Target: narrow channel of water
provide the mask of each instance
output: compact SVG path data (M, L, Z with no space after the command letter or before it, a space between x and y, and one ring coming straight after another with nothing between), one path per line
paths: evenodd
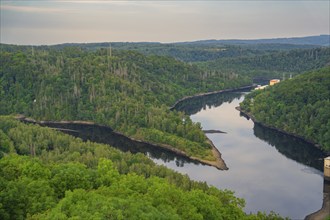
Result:
M242 116L235 108L244 98L244 93L230 93L190 100L177 107L190 114L193 121L202 123L203 129L215 129L227 132L226 134L207 134L221 153L229 169L228 171L220 171L212 167L196 164L187 163L178 167L174 160L165 162L158 159L153 159L159 164L163 164L175 170L188 175L195 180L204 181L221 189L229 189L235 191L235 195L246 200L246 213L261 211L269 212L272 210L281 215L296 219L302 219L307 215L321 208L323 197L323 180L322 165L323 153L312 146L299 140L263 127L256 125L251 121Z

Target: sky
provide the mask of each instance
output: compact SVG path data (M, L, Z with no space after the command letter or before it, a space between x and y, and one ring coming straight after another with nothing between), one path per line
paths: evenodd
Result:
M251 1L247 0L235 1L224 1L220 0L206 1L190 1L186 0L174 1L137 1L93 0L39 0L35 1L23 0L1 0L1 12L0 43L27 45L47 45L65 43L112 42L178 42L211 39L250 39L309 36L324 34L330 34L330 0L322 0L260 1Z

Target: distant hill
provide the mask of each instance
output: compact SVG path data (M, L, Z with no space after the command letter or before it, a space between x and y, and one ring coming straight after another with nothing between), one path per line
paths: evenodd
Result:
M240 74L247 74L251 76L262 75L269 75L270 78L275 77L276 71L281 77L285 72L288 76L291 74L295 75L304 72L325 67L330 65L330 48L325 47L317 48L274 51L257 55L230 57L226 57L199 63L199 66L215 71L234 72Z
M248 44L278 44L299 45L305 45L326 46L330 46L330 35L320 35L318 36L294 37L292 38L279 38L265 39L243 40L238 39L224 40L205 40L189 42L185 42L177 43L178 44L202 44L206 45L211 44L223 44L227 45Z
M220 59L221 58L248 56L264 55L265 53L277 51L287 51L295 49L312 49L322 47L329 47L330 45L329 39L330 35L321 35L319 36L312 36L297 38L258 39L254 40L205 40L189 42L166 43L152 42L111 42L89 43L68 43L50 46L53 48L60 50L69 46L75 46L84 48L88 50L97 50L103 48L137 51L146 55L151 55L170 56L175 58L175 59L187 62L201 62Z

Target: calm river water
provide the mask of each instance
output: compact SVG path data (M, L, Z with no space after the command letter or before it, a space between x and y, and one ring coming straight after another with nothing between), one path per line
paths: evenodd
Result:
M302 219L307 215L321 209L323 197L323 153L312 146L299 140L257 125L243 116L235 109L244 98L245 92L230 92L191 99L177 105L175 109L183 111L190 115L193 121L200 122L204 130L220 130L227 133L207 134L221 153L229 169L224 172L213 167L202 165L177 156L170 152L165 152L146 144L134 142L123 136L113 133L111 129L102 126L84 125L43 124L47 126L75 130L75 132L65 131L65 132L83 139L109 144L124 151L143 152L158 164L162 164L184 174L188 174L191 179L203 181L220 189L228 189L234 191L236 196L244 198L246 202L245 211L255 213L259 211L267 212L274 211L282 216L289 217L293 219Z
M228 133L225 134L207 134L221 153L230 170L220 171L212 167L189 163L179 164L175 160L165 162L160 159L153 159L159 164L163 164L181 173L188 174L192 179L204 181L221 189L229 189L235 191L235 195L246 200L246 213L261 211L269 212L272 210L281 215L296 219L302 219L307 215L321 208L323 197L323 184L322 159L324 155L318 150L306 143L271 130L256 125L250 120L240 115L240 112L235 109L244 98L244 93L229 93L194 99L181 104L178 108L191 115L192 120L202 124L203 129L217 129Z

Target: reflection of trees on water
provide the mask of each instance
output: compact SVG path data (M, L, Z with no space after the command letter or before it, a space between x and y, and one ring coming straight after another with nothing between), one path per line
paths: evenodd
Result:
M142 153L156 159L160 159L166 162L175 161L177 165L182 167L186 163L190 163L199 164L198 162L190 160L189 158L182 157L173 153L173 152L158 148L150 144L134 141L122 135L113 132L111 128L105 126L93 125L83 124L85 125L77 124L68 124L53 123L49 124L43 124L49 127L64 129L62 132L69 134L73 136L78 137L85 141L89 141L106 144L110 145L124 152L138 153Z
M271 129L266 128L258 124L254 124L254 135L260 139L266 142L270 145L275 147L280 153L287 157L305 165L313 167L321 171L323 170L323 159L325 156L323 152L310 144L303 141L297 138L292 137L276 131Z
M197 162L177 155L172 152L161 149L149 144L134 141L122 135L113 132L111 128L97 125L61 124L45 124L46 126L72 130L76 130L78 132L68 131L62 131L64 132L87 141L87 140L100 143L108 144L122 151L136 153L140 152L149 155L151 158L160 159L166 162L175 161L176 165L181 167L188 163L200 164ZM298 162L315 168L322 171L323 169L323 160L324 156L323 152L317 149L311 145L298 139L292 137L256 124L254 126L254 133L256 137L266 142L272 146L275 146L277 150L285 156ZM175 109L184 112L189 115L194 114L207 107L217 107L226 102L231 103L235 98L239 98L244 94L237 92L229 92L227 93L215 94L202 97L197 97L178 103Z
M77 124L60 124L45 124L46 126L59 128L64 129L68 129L63 131L64 132L87 141L87 140L95 142L100 143L108 144L120 150L125 152L138 153L143 153L151 157L151 158L160 159L165 162L175 161L176 165L179 167L183 167L185 163L201 164L198 162L190 159L176 154L172 152L165 149L159 148L153 145L145 143L134 141L122 135L113 132L111 128L105 126L93 125L83 124L85 125ZM231 103L234 98L238 98L242 96L242 93L231 92L231 93L214 94L202 97L197 97L187 100L183 102L179 103L175 109L186 112L186 114L193 114L199 111L207 106L210 107L215 107L219 106L225 102ZM75 133L69 130L75 130Z
M237 92L230 92L226 93L222 93L209 95L205 96L195 97L188 99L179 103L175 106L175 110L184 112L188 115L192 115L198 113L200 110L213 107L217 107L221 105L226 102L227 102L231 103L235 98L239 98L244 94Z

